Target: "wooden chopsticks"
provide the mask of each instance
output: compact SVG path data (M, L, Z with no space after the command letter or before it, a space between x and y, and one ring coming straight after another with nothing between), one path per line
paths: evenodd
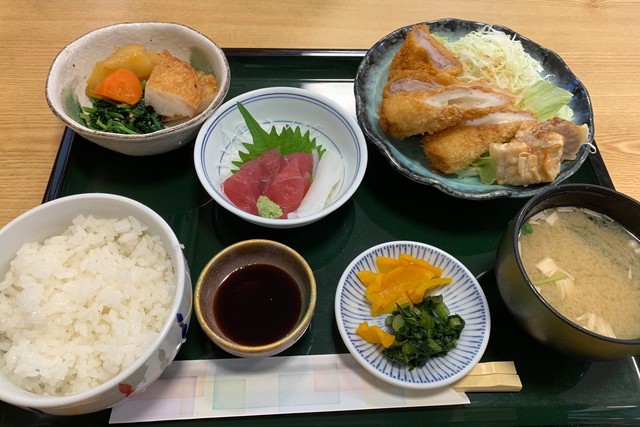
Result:
M463 378L452 385L453 389L460 392L517 392L521 390L522 386L513 361L502 361L500 362L489 362L479 363Z

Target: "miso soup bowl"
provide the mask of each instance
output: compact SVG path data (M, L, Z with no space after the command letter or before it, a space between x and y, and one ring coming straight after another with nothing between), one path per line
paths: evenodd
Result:
M582 207L609 216L635 235L640 237L640 203L629 197L614 190L595 185L581 184L567 184L558 186L537 195L528 201L510 223L502 239L498 250L495 271L499 292L508 309L525 331L541 343L561 353L577 359L596 361L617 359L640 354L640 339L617 339L594 333L578 325L562 315L546 302L536 289L528 277L522 263L518 245L519 230L528 219L544 209L565 206Z

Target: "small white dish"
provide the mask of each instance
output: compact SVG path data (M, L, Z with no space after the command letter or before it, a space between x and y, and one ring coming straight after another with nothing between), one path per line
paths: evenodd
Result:
M368 156L366 140L355 118L341 106L329 98L308 90L289 87L272 87L251 91L238 96L224 103L203 125L196 139L194 151L194 161L197 174L204 188L219 205L248 222L271 228L290 228L302 226L318 221L343 205L355 192L363 179L367 164ZM331 203L315 213L297 218L277 219L264 218L244 211L235 206L223 192L222 183L231 173L231 161L236 160L238 151L242 149L242 142L251 142L252 138L241 114L237 107L238 102L242 103L265 130L269 131L272 125L280 128L287 125L294 128L299 126L303 133L309 130L312 138L316 138L317 144L333 150L342 160L344 168L344 176L339 190Z
M349 351L364 368L378 378L389 383L406 388L417 389L431 389L449 385L465 376L480 360L486 348L489 338L491 326L489 308L484 294L478 282L466 267L456 259L444 251L424 243L409 241L395 241L380 244L364 251L351 262L342 275L337 288L335 300L335 314L338 328L343 340ZM431 291L430 295L442 295L445 303L452 314L459 314L466 323L456 347L446 355L430 358L424 367L411 370L406 366L391 362L382 354L383 346L368 343L354 332L360 323L367 321L371 326L376 325L387 331L385 324L386 314L372 317L369 304L364 295L365 287L356 275L360 270L377 271L376 258L382 256L397 258L401 254L407 254L426 261L443 270L442 277L449 277L454 280L451 284L439 287Z

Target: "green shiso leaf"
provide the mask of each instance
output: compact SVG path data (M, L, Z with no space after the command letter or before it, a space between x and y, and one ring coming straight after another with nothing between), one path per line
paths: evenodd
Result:
M316 143L316 138L311 138L309 130L303 134L299 126L293 128L287 125L279 133L273 125L268 133L260 125L244 106L238 101L237 106L244 119L252 138L252 142L243 142L242 145L246 151L239 151L240 160L231 163L239 169L245 163L253 159L274 148L278 148L281 156L301 152L310 153L315 149L320 157L325 152L324 148Z

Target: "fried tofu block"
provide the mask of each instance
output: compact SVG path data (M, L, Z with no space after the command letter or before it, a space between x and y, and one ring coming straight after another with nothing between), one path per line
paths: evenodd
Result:
M491 113L481 118L465 122L459 125L448 128L432 135L425 136L422 140L423 151L431 167L435 170L446 174L453 173L467 167L480 156L489 151L489 146L495 143L500 144L510 141L523 126L530 126L536 122L536 116L532 113L524 111L503 111Z
M200 113L206 109L212 101L216 94L218 90L217 86L217 82L214 76L210 74L206 74L201 71L197 71L197 82L201 95L201 102L196 114Z
M146 84L145 95L145 103L153 107L158 114L167 120L193 117L202 103L202 96L198 84L198 75L196 71L190 64L175 57L165 50L158 57L154 68Z

